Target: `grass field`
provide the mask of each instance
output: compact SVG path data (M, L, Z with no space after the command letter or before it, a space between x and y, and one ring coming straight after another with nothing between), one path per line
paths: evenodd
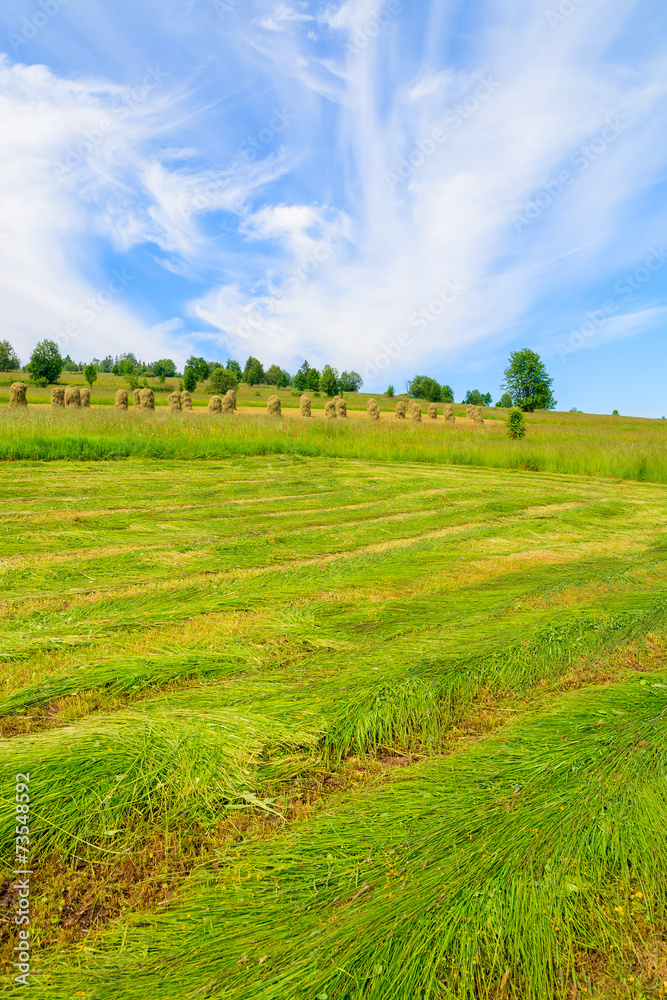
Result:
M530 415L526 442L465 426L268 421L265 417L51 412L37 407L25 414L0 413L0 490L3 685L0 689L3 958L12 962L14 778L30 772L32 859L32 996L48 998L339 1000L664 997L667 989L667 843L667 506L663 425L623 418L583 418L581 414Z

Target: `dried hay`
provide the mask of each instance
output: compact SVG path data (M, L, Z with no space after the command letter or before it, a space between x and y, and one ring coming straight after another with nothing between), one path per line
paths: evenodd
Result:
M483 420L483 408L480 406L475 406L474 409L473 419L476 424L483 425L484 421Z
M474 415L475 407L469 403L466 407L466 418L469 419L474 420Z
M235 394L233 390L228 390L222 399L222 413L233 413L235 409Z
M226 392L225 396L231 400L232 404L232 410L235 411L237 410L237 393L235 389L231 389Z
M325 405L324 414L326 419L336 419L337 415L336 410L336 405L332 400L328 400Z
M142 409L155 410L155 399L153 390L149 388L143 388L140 392L140 405Z
M10 407L20 407L27 406L27 384L20 382L14 382L10 387L10 394L9 403Z
M182 407L181 400L181 393L178 391L174 391L169 395L168 400L169 411L181 411Z
M376 401L372 398L367 401L367 413L368 419L373 420L380 420L380 409Z
M65 394L65 387L59 386L55 386L51 391L51 405L54 407L64 408L65 404L64 400Z
M411 400L408 408L408 412L409 418L413 421L417 422L421 422L422 416L422 411L421 406L417 400Z
M133 405L138 408L141 406L141 398L140 400L142 390L136 387L133 391Z
M64 397L65 406L70 407L80 408L81 405L80 392L79 386L69 385L65 388Z
M208 410L209 413L221 413L223 409L223 402L222 398L218 395L214 395L209 399Z
M82 408L90 408L91 390L89 386L85 386L80 388L80 402Z
M300 398L300 412L301 416L306 417L311 417L311 401L310 397L306 394L302 394Z
M182 410L193 410L192 397L189 391L183 390L180 394L180 401Z
M396 418L401 419L405 419L406 415L406 408L404 400L398 400L396 403L395 414Z
M443 415L445 422L455 423L456 418L455 417L454 406L450 403L444 405Z
M347 419L347 412L346 401L342 398L339 397L336 401L336 399L332 400L335 404L336 414L337 418L342 419Z
M128 403L129 397L127 391L123 389L119 389L115 395L115 407L124 410L128 410Z
M267 414L273 416L281 416L281 401L279 396L275 394L271 394L267 400Z
M427 413L430 419L437 419L438 413L437 404L433 402L429 404Z

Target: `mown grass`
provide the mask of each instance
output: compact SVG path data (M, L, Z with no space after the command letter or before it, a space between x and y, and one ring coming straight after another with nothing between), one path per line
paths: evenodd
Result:
M495 418L479 430L466 422L448 426L441 419L416 425L403 421L370 422L360 416L344 421L328 422L290 418L278 420L243 413L227 419L206 414L187 414L119 412L102 409L74 412L35 408L24 412L0 409L0 460L67 461L118 460L128 458L199 460L278 455L477 466L617 478L667 483L667 423L618 417L577 419L581 414L533 414L527 416L528 434L524 440L511 441L503 433L503 422Z
M655 834L664 825L667 605L667 500L662 485L480 468L278 454L193 462L128 458L127 462L17 462L1 468L0 723L2 873L10 885L13 781L16 771L31 771L33 863L41 873L34 894L34 993L46 997L161 997L372 998L566 998L585 990L603 998L660 996L667 860ZM100 908L107 888L137 908ZM373 778L386 755L410 765ZM13 928L4 920L3 956L11 955ZM83 870L105 874L82 890ZM227 824L246 816L245 836ZM269 837L251 822L262 815Z

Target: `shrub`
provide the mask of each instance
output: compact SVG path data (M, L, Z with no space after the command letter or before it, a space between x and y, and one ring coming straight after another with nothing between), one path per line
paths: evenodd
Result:
M238 382L236 374L227 368L219 367L212 372L209 382L209 388L213 393L223 395L231 389L236 389Z
M525 420L522 411L517 408L512 408L508 416L507 427L507 436L513 439L519 439L524 437L526 432Z
M196 375L193 369L187 366L184 371L183 383L185 390L191 393L195 391L197 386L197 380Z
M385 395L389 397L390 398L394 396L395 390L393 385L389 385L386 391Z

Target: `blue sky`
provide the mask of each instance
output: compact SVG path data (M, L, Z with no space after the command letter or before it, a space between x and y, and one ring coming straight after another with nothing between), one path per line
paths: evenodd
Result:
M10 339L25 362L37 339L53 336L76 361L132 350L145 360L172 356L180 365L191 352L215 359L257 357L295 371L303 359L361 372L366 390L381 391L421 372L453 385L457 400L474 387L497 396L508 353L526 345L541 353L553 377L558 408L667 416L666 52L667 8L661 0L385 0L307 2L264 0L66 0L4 0L0 12L0 301L0 338Z

